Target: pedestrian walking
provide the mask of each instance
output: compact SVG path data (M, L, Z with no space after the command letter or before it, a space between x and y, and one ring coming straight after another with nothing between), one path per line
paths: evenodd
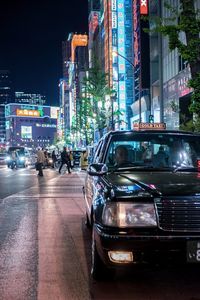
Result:
M71 151L69 152L70 164L70 168L72 169L74 165L73 156L73 152Z
M55 153L55 150L53 150L52 153L51 158L52 156L53 165L52 163L52 168L54 168L57 160L57 157Z
M44 153L41 149L38 149L37 154L37 164L38 176L43 176L43 172L42 167L43 169L43 165L45 162L45 158L46 160Z
M88 165L88 158L87 151L85 150L81 153L80 160L81 170L86 170Z
M61 154L61 164L59 169L59 173L61 173L61 170L64 164L66 164L68 171L68 173L71 173L70 168L70 157L68 153L67 152L66 147L63 147L63 150Z
M17 164L18 156L17 151L13 150L15 151L12 151L11 156L11 167L12 169L17 168Z

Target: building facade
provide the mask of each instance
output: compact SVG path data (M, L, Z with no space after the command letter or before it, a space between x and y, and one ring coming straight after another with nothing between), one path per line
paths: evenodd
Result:
M160 34L153 31L150 35L150 58L151 98L152 99L151 104L152 113L155 121L164 121L166 124L168 129L179 129L182 122L182 117L189 119L193 118L188 109L191 102L192 89L187 86L188 81L191 77L190 69L188 63L182 58L177 49L172 51L169 48L168 39L164 37ZM150 18L157 16L163 19L168 18L172 16L172 10L168 9L162 0L157 1L153 0L149 2L149 10ZM178 7L179 5L179 0L170 1L168 0L168 4ZM180 40L185 43L185 37L184 33L180 33ZM200 7L200 1L196 0L195 5L198 10ZM151 25L153 30L154 25L153 21Z
M11 75L9 70L0 70L0 143L4 143L5 141L6 136L5 119L5 105L9 103L14 102L14 96L12 84Z
M70 33L68 37L67 42L63 43L63 75L66 75L60 80L59 87L60 109L59 123L58 128L58 135L60 140L66 141L69 137L71 128L76 125L77 109L80 104L81 94L82 90L81 83L82 85L82 80L86 75L86 71L88 68L88 35L76 34Z
M149 53L148 34L144 33L142 29L145 24L141 20L141 14L147 14L148 12L143 9L143 5L147 3L147 1L141 1L137 0L133 1L129 0L100 0L100 13L99 26L101 42L101 59L102 65L106 73L108 74L110 87L115 91L115 96L111 99L114 112L119 109L120 115L117 120L114 120L115 125L115 129L132 129L132 123L140 120L141 118L144 122L150 113L149 86ZM141 64L143 60L145 64Z
M131 106L135 98L134 87L133 46L133 25L132 2L131 0L113 0L111 1L105 0L100 3L102 4L101 11L101 32L102 44L104 48L102 52L104 53L104 71L109 74L109 81L110 85L116 93L114 98L110 99L113 101L114 111L118 109L121 113L120 122L116 122L115 127L117 129L125 129L131 127L130 120L132 115Z
M40 94L34 93L17 92L15 92L15 102L18 103L22 104L39 105L45 105L46 103L46 96Z
M56 137L57 127L57 120L59 108L57 107L30 105L12 103L5 105L6 131L6 141L8 145L13 146L21 145L22 146L33 147L35 148L39 146L42 147L46 147L52 145Z

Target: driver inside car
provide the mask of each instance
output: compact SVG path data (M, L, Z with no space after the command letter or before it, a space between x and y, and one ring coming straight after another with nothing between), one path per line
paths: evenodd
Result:
M125 164L129 164L131 162L128 159L128 152L127 148L121 145L119 146L117 146L115 150L115 164L116 166L120 166Z

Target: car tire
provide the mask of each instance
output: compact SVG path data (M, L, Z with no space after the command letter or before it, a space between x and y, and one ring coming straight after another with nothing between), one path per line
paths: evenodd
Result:
M103 276L105 273L106 268L99 255L96 246L96 242L94 236L94 228L92 231L92 255L91 270L91 274L93 279L98 281L103 279Z

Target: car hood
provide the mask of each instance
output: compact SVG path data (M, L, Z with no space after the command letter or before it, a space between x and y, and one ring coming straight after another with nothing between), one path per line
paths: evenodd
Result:
M124 192L130 193L136 191L147 191L155 195L168 195L166 196L175 195L179 196L184 195L200 195L200 173L194 172L179 172L175 173L169 172L137 172L133 171L135 172L113 173L106 175L106 180L109 184L115 191Z

